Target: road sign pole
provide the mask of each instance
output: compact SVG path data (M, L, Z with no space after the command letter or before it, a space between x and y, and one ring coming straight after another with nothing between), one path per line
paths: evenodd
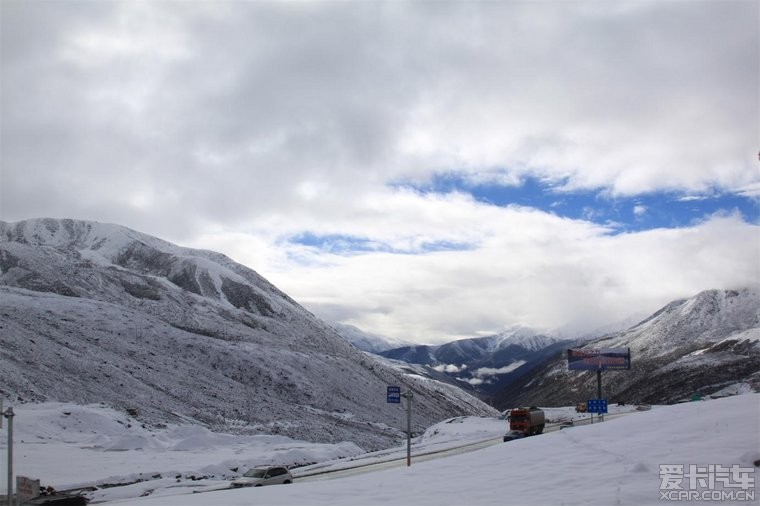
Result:
M12 506L12 501L13 490L12 479L13 473L12 469L13 457L13 421L14 413L11 405L2 415L6 418L8 418L8 457L7 480L7 506Z
M598 368L597 373L597 399L601 399L603 398L602 393L602 370Z
M602 370L601 368L597 370L597 399L601 399L603 398L602 393ZM599 421L603 421L603 414L599 413Z
M407 467L411 466L411 428L412 406L413 393L411 391L407 391L402 395L407 401Z

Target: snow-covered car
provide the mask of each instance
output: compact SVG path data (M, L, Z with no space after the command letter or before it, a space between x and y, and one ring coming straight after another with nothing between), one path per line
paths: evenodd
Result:
M510 430L510 431L506 433L503 437L503 442L511 441L511 440L523 438L525 437L525 435L522 431L516 430Z
M261 466L250 469L239 478L231 482L231 487L236 488L253 486L255 487L267 485L282 484L289 484L293 482L293 477L286 467L278 466Z

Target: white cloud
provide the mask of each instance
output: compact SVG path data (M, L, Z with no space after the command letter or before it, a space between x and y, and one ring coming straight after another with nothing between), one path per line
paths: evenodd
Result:
M487 378L504 374L507 374L516 370L527 362L523 360L518 360L520 361L515 361L507 365L500 368L479 368L475 371L474 375L479 378Z
M585 220L592 221L596 221L605 214L599 209L595 209L591 207L587 206L583 208L582 215Z
M640 204L638 204L633 207L633 214L638 218L642 217L643 216L647 214L648 208L646 205Z
M736 189L737 193L751 198L760 199L760 182L754 182L741 187Z
M218 222L257 220L264 208L286 213L308 207L315 189L342 200L397 178L426 179L436 170L469 170L475 180L515 182L526 173L564 181L566 188L606 187L617 193L632 194L660 189L703 189L715 185L733 188L756 184L756 132L745 127L756 122L758 77L756 7L753 3L642 3L628 10L589 1L561 4L497 2L474 4L291 4L226 2L183 4L110 2L94 9L61 11L47 4L6 7L3 18L4 135L4 207L16 215L70 213L72 208L128 215L165 214L168 204L155 203L149 210L121 198L98 199L105 180L118 189L139 178L157 189L176 188L182 208L198 208L183 219L191 223L199 214ZM62 190L51 200L48 186L34 198L25 182L29 176ZM45 23L45 14L62 17L59 24Z
M432 368L439 372L443 372L451 374L457 374L467 369L466 363L459 366L454 364L441 364Z
M708 197L704 195L687 195L682 197L681 197L677 200L683 202L688 202L699 201L707 199Z
M673 299L692 295L703 289L736 287L760 282L757 259L760 254L759 228L734 215L719 215L689 228L611 235L609 230L587 222L564 219L551 214L523 208L500 208L462 199L449 200L446 205L430 196L408 195L401 199L408 207L371 214L364 208L352 214L359 218L351 230L378 241L390 240L393 247L408 247L417 235L473 243L471 249L414 254L375 252L349 256L326 254L302 246L283 244L284 250L271 251L269 265L260 257L236 257L245 263L256 267L283 290L326 319L345 321L373 332L424 342L473 336L473 329L497 331L506 324L517 322L543 330L568 325L592 329L642 311L653 311ZM441 205L448 211L442 216L435 214ZM447 216L453 217L447 226L440 221ZM396 223L395 235L387 232Z
M478 378L455 378L459 381L465 382L468 383L473 386L477 386L483 384L485 380Z

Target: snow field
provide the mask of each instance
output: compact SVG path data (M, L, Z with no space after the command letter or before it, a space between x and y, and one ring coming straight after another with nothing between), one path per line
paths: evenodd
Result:
M107 480L126 482L140 478L147 480L127 486L102 489L94 493L93 499L123 505L166 506L278 504L339 506L388 505L506 504L508 498L530 498L531 504L627 505L660 504L660 464L740 466L753 469L755 498L760 498L755 461L760 460L760 393L663 407L529 438L494 445L481 450L435 460L414 462L414 454L429 449L501 436L507 426L504 420L468 417L455 418L430 427L415 443L412 467L396 462L390 469L331 480L314 481L298 480L299 468L294 471L296 482L288 486L192 493L227 486L232 467L290 460L320 462L323 469L335 458L334 467L346 466L348 461L385 460L390 452L361 455L354 444L320 445L295 441L279 436L238 436L212 433L200 427L170 427L155 432L132 424L128 417L104 407L55 404L21 405L17 407L16 471L60 488ZM550 417L562 415L561 410L550 410ZM395 452L402 457L405 448L399 447ZM566 416L572 416L571 408L564 408ZM189 475L206 479L190 481Z

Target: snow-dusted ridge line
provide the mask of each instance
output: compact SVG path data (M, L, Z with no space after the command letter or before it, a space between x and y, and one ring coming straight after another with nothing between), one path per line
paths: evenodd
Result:
M594 346L605 347L615 347L628 346L639 356L655 356L663 354L680 345L686 345L696 342L716 342L729 337L733 334L760 328L760 287L747 287L735 290L711 290L705 291L692 298L671 302L646 320L626 331L595 341Z
M202 286L206 276L212 281L213 287L210 292L215 292L220 300L234 308L222 289L222 278L243 284L253 281L257 283L266 282L257 273L238 264L222 254L207 250L182 247L163 240L119 225L89 221L40 219L11 223L0 222L0 236L7 240L46 248L75 249L83 259L92 261L106 268L129 269L124 263L124 256L129 254L131 249L142 247L151 248L160 253L171 256L173 267L168 273L169 277L190 273L196 285ZM257 286L253 285L254 289L261 291ZM269 289L274 287L265 283Z

